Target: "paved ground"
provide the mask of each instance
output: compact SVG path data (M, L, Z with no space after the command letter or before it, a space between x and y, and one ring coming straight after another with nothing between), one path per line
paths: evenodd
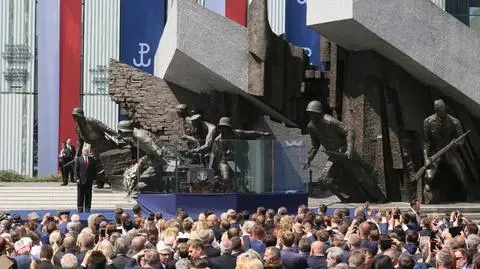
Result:
M19 210L72 209L76 209L76 201L77 193L76 184L71 183L66 186L60 186L60 183L45 182L23 183L12 183L0 182L0 210L10 210L14 209ZM131 207L135 204L134 200L125 199L125 192L114 192L109 189L94 189L92 203L92 209L113 209L118 206L123 207Z

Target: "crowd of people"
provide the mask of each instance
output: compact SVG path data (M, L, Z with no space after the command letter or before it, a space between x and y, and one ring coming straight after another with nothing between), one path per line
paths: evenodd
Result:
M189 216L188 212L179 208L173 218L167 219L160 213L143 216L140 206L134 206L132 215L119 208L115 210L115 219L110 221L100 214L91 214L84 225L78 215L61 212L54 216L47 214L41 218L34 211L24 221L18 216L3 215L0 224L0 269L30 269L61 268L66 269L87 268L91 269L168 268L188 269L192 268L251 269L263 268L276 269L330 268L339 269L355 268L360 269L423 269L433 267L441 269L480 269L480 238L477 225L465 218L457 211L444 215L427 216L422 214L419 201L413 201L410 210L402 212L397 208L389 209L384 208L372 209L368 203L354 210L339 208L328 211L333 214L327 214L327 206L321 204L318 209L313 210L304 205L300 205L296 214L289 214L284 206L275 210L260 207L254 212L229 210L219 215L207 211L195 216Z

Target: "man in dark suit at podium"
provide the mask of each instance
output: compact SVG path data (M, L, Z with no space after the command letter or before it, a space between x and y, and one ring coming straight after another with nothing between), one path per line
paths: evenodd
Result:
M95 161L89 154L89 148L83 148L81 156L77 157L76 161L75 172L75 177L77 181L77 204L78 212L81 213L85 209L86 212L89 213L91 208L92 190L93 182L95 180L96 172L96 167Z

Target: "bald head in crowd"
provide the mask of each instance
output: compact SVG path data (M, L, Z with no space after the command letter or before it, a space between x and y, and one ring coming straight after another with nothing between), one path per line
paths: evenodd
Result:
M131 250L135 253L136 253L144 249L145 247L146 239L142 236L137 236L133 238L131 242Z
M206 219L208 227L211 228L217 225L218 218L217 217L215 214L212 214L208 215L207 219Z
M95 238L93 234L85 233L79 237L80 241L80 246L81 250L89 250L93 248L95 244Z
M313 256L317 256L324 255L324 243L320 241L315 241L311 244L311 248L310 255Z
M359 225L360 238L363 240L368 239L368 237L370 233L370 224L368 222L364 222Z
M68 253L70 254L65 254L61 259L61 263L62 269L77 269L78 265L78 261L77 257L73 254Z
M75 237L71 236L66 236L63 242L63 246L65 249L66 250L75 250L76 248L76 241Z

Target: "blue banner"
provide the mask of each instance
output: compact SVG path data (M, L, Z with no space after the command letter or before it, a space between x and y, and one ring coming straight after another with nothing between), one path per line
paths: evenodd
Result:
M142 70L151 74L154 72L154 57L165 25L166 11L166 7L165 0L121 0L120 13L120 61ZM119 120L124 120L127 116L119 114Z
M306 0L287 0L286 3L285 31L287 40L297 46L302 47L306 50L306 54L310 57L310 62L314 65L318 66L322 71L324 67L320 59L320 34L307 27L306 22L306 13L307 7Z
M165 24L165 19L166 15L165 10L165 0L121 0L120 21L120 61L126 63L153 75L154 67L154 58Z

